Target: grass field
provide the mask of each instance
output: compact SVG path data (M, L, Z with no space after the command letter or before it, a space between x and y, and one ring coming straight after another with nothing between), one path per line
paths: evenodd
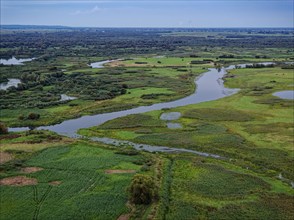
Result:
M53 142L52 134L41 132L38 134L34 132L30 134L21 133L19 137L12 139L8 135L1 140L1 151L11 155L10 161L1 164L1 219L116 219L121 215L130 211L130 209L127 205L128 198L127 189L134 173L140 172L142 166L149 157L141 154L130 156L122 154L115 150L108 149L100 145L95 144L82 141L76 141L71 143L57 136ZM30 178L37 182L21 186L25 183L21 181L17 183L10 182L11 185L3 185L3 181L10 178L19 176ZM29 141L38 139L38 135L43 137L41 144L29 142ZM24 143L29 143L31 147L25 147ZM19 148L14 147L15 143L20 144ZM112 169L118 173L111 173ZM124 170L133 171L124 173Z
M171 193L169 208L165 215L166 219L259 219L291 219L294 214L292 209L293 205L293 192L283 185L277 192L271 184L275 184L279 185L278 181L274 181L268 182L263 178L249 171L241 170L238 168L230 165L225 162L221 163L193 157L186 157L174 156L171 172L172 177L170 189Z

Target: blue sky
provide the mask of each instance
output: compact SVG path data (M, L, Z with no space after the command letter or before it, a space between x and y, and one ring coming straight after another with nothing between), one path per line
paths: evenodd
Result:
M64 1L42 0L24 0L20 1L16 0L1 0L1 24L22 24L45 25L83 26L90 27L197 27L293 27L293 0L233 0L166 0L157 1L131 0L71 0Z

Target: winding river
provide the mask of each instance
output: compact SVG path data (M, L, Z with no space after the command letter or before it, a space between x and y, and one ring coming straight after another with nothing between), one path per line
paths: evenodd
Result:
M77 131L82 128L87 128L100 125L110 120L129 115L133 114L144 113L155 110L160 110L166 108L172 108L214 100L222 98L236 93L239 89L229 89L224 87L222 77L227 73L226 70L228 69L232 69L235 67L231 66L227 68L223 68L219 71L214 68L209 69L209 71L203 74L195 79L196 89L194 93L188 96L178 100L150 105L151 106L142 106L127 110L120 111L116 112L105 113L94 115L88 116L84 116L75 119L67 120L59 124L48 126L42 126L35 129L43 129L53 131L59 134L64 135L70 137L76 137ZM9 128L9 131L19 131L28 130L28 127L21 127L17 128ZM101 61L102 66L106 61Z
M75 119L67 120L59 124L48 126L43 126L36 128L38 130L43 129L52 131L65 136L76 138L80 138L81 136L77 134L78 129L87 128L100 125L110 120L133 114L144 113L155 110L160 110L166 108L172 108L209 101L216 100L236 93L240 89L231 89L225 88L222 79L229 69L233 69L234 65L227 68L223 68L219 70L215 68L210 68L208 72L204 73L195 79L196 89L194 93L188 96L178 100L155 104L148 106L142 106L127 110L80 117ZM98 138L91 138L91 140L113 145L127 144L139 150L145 150L151 152L157 151L158 152L188 152L204 156L218 158L222 158L222 156L201 152L185 149L173 148L161 146L155 146L138 144L127 141L122 141L106 138ZM96 62L92 68L102 68L104 64L112 61L103 61L99 62ZM16 128L8 128L12 132L29 130L29 127L20 127Z
M43 129L53 131L59 134L74 138L86 138L76 133L80 128L87 128L100 125L110 120L133 114L143 113L155 110L160 110L164 108L172 108L209 101L215 100L238 93L239 89L231 89L225 88L222 79L227 72L227 70L234 69L234 65L218 70L215 68L210 68L209 71L204 73L195 79L196 89L194 93L188 96L178 100L169 102L155 104L148 106L143 106L131 109L116 112L106 113L89 116L85 116L75 119L67 120L59 124L48 126L42 126L35 129ZM125 141L102 137L91 137L90 140L107 144L119 147L126 146L131 146L138 150L144 150L150 152L164 152L171 153L176 152L191 153L206 157L210 157L218 159L226 159L219 155L187 149L158 146L134 143L129 141ZM103 68L104 64L112 61L102 61L97 63L91 68ZM20 127L18 128L8 128L12 132L28 130L30 129L27 127ZM294 182L290 180L283 178L283 180L291 184L292 188L294 187Z

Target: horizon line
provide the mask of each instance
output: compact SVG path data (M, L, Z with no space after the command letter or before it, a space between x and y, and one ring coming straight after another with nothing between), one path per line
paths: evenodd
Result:
M171 27L167 27L153 26L155 27L149 26L142 27L130 26L96 26L98 27L92 26L75 26L59 25L55 24L57 25L49 24L51 25L41 24L0 24L0 29L2 29L2 26L37 26L52 27L56 27L75 28L157 28L166 29L173 28L177 28L181 29L181 28L185 29L189 28L194 29L198 29L205 28L203 29L213 28L217 29L217 28L221 29L228 28L233 28L231 29L238 28L245 28L243 29L250 28L254 29L263 28L271 28L275 29L280 28L294 29L294 27L288 27L284 26L278 27L267 27L263 26L257 27L247 27L243 26L237 27L236 26L232 27L193 27L181 27L177 26Z

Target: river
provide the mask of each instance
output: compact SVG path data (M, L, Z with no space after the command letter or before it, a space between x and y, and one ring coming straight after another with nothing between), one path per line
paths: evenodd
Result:
M155 104L148 106L142 106L135 108L116 112L106 113L89 116L85 116L78 118L64 121L62 123L50 126L43 126L36 128L38 130L43 129L53 131L59 134L74 138L85 138L77 133L77 131L82 128L87 128L100 125L110 120L133 114L143 113L155 110L160 110L164 108L172 108L209 101L215 100L238 93L239 89L231 89L225 88L222 79L227 72L227 70L234 69L236 65L232 65L227 68L223 68L219 70L215 68L211 68L200 76L195 79L196 89L193 94L178 100L169 102ZM219 155L187 149L162 146L158 146L134 143L129 141L118 140L105 137L91 137L90 140L107 144L119 147L124 146L131 146L138 150L144 150L150 152L162 152L171 153L175 152L190 153L206 157L210 157L218 159L227 159ZM9 131L13 132L20 131L29 130L28 126L18 128L9 128ZM103 68L104 64L112 61L103 61L95 63L96 68ZM292 188L294 183L291 180Z
M222 78L226 74L228 69L233 69L234 65L229 67L220 69L212 68L195 79L196 89L193 94L178 100L155 104L148 106L142 106L127 110L120 111L80 117L75 119L67 120L59 124L48 126L42 126L35 129L40 130L42 129L49 130L65 136L76 138L80 138L81 136L77 134L78 129L87 128L100 125L110 120L133 114L144 113L155 110L160 110L164 108L172 108L209 101L216 100L236 93L239 89L229 89L224 87ZM122 144L127 144L137 149L140 149L152 152L156 151L165 152L187 152L194 153L199 155L217 158L222 158L222 156L201 152L185 149L173 148L161 146L155 146L138 144L130 142L126 142L107 138L91 138L91 140L113 145ZM95 62L95 66L91 68L103 68L103 65L112 61ZM12 132L28 130L30 129L27 127L20 127L18 128L8 128Z
M209 101L216 100L236 93L239 89L229 89L224 87L222 78L227 72L225 70L235 68L231 66L227 68L222 68L220 71L214 68L209 69L209 71L203 74L195 79L196 89L194 93L188 96L178 100L150 105L151 106L142 106L127 110L120 111L100 114L88 116L83 116L79 118L67 120L59 124L48 126L42 126L35 129L43 129L53 131L59 134L71 137L75 137L78 130L82 128L87 128L100 125L107 121L132 114L144 113L155 110L160 110L164 108L172 108ZM21 128L10 128L9 131L16 131L27 130L30 128L25 127ZM101 65L105 63L102 60Z

